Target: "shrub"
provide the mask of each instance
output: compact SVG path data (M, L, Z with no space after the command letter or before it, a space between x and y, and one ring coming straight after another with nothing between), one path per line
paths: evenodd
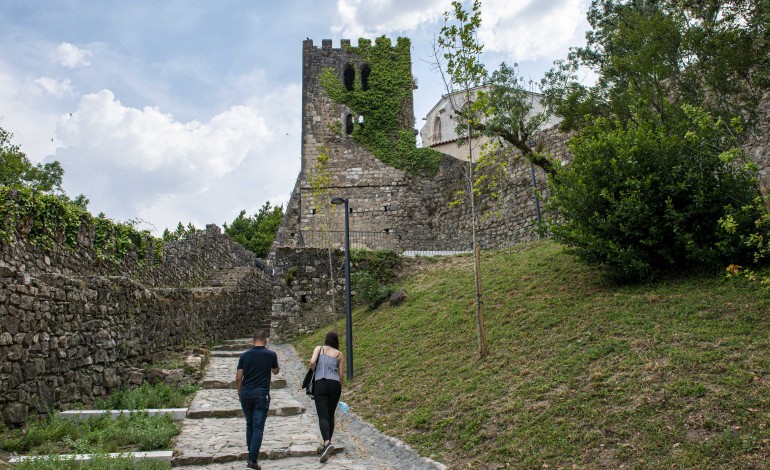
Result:
M602 267L611 279L624 282L655 278L665 274L698 268L748 262L752 259L752 248L742 239L756 229L755 222L762 214L757 183L751 168L741 167L736 158L742 155L734 147L730 126L697 108L684 107L677 111L678 119L663 123L660 119L640 114L625 126L616 121L598 119L571 142L573 161L559 170L549 185L551 195L549 228L556 239L565 244L584 262Z
M351 252L351 284L356 293L356 297L371 309L375 309L391 296L393 290L390 284L396 279L396 273L401 266L401 258L395 252L383 250L373 251L357 250Z

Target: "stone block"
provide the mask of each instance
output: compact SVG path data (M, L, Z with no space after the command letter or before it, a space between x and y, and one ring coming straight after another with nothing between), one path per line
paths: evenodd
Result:
M29 414L27 405L20 403L12 403L7 405L3 411L3 418L6 423L15 424L19 424L24 423L27 419Z

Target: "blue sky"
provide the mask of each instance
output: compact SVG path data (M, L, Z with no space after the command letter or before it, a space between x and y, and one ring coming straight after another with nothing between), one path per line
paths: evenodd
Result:
M442 26L442 12L451 8L450 0L220 0L216 1L4 0L0 5L0 126L14 134L14 140L33 162L59 160L65 169L64 188L68 195L86 194L92 214L102 212L116 220L140 220L140 226L158 233L180 221L200 226L231 221L242 208L253 214L266 200L282 205L288 200L299 170L300 144L302 41L308 36L318 45L327 37L338 47L340 38L408 36L412 39L413 72L420 86L415 92L416 127L444 91L439 75L429 66L432 42ZM554 60L564 58L570 46L583 44L588 0L485 0L482 5L483 23L480 38L485 45L484 63L493 70L502 60L519 63L524 76L538 80Z

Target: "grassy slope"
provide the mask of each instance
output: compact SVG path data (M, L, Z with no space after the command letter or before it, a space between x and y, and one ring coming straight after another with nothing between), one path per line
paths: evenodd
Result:
M676 280L650 285L619 288L602 283L597 272L579 265L549 241L486 254L482 261L489 357L477 357L472 258L464 257L424 264L401 283L410 295L404 305L354 313L355 379L342 394L353 410L380 428L454 468L586 468L764 468L770 457L770 297L757 286L713 277ZM323 330L298 340L297 349L305 356L322 340Z

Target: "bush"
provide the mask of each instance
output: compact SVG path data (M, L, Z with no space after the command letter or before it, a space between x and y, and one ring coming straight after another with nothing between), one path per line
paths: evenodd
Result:
M549 184L551 195L549 228L555 239L567 245L584 262L602 267L611 279L623 282L650 279L695 268L723 266L729 263L749 263L752 259L752 248L744 239L757 228L754 223L762 217L757 183L751 168L739 166L736 160L741 154L734 148L729 126L697 108L685 107L677 111L679 118L664 124L657 118L636 114L637 119L624 126L616 121L598 119L571 142L572 162L559 170Z
M351 252L351 284L356 293L356 297L366 304L369 309L375 309L391 296L393 290L390 284L396 279L396 273L401 267L401 258L395 252L382 250L377 251L357 250Z

